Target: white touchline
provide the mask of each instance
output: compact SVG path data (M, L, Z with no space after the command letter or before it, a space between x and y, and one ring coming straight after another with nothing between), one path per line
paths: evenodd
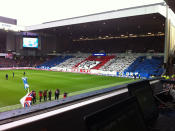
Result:
M49 117L65 112L79 107L92 103L108 98L124 93L129 91L128 90L127 88L123 88L125 89L120 89L116 91L111 93L112 94L106 94L106 95L95 98L88 100L78 103L76 103L76 104L65 107L52 111L48 112L38 115L34 116L19 120L12 122L6 124L0 125L0 130L5 130L20 126L20 125L27 124L33 122Z

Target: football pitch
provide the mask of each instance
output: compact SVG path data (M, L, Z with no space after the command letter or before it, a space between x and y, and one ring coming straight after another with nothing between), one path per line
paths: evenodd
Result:
M19 100L24 96L25 96L27 92L24 88L24 85L22 79L24 71L26 72L25 77L27 77L30 90L35 90L37 95L37 102L38 100L38 92L41 90L51 90L52 92L52 96L54 96L54 93L57 88L60 90L60 94L62 94L67 91L69 97L70 96L87 92L96 90L110 87L127 83L134 81L133 79L125 78L121 78L106 76L101 76L85 74L58 72L49 71L31 70L1 70L0 73L0 112L2 111L1 108L5 109L2 110L9 110L5 108L3 107L9 107L14 105L16 109L15 105L18 105L17 107L19 108L20 104ZM8 74L8 79L7 81L5 75ZM13 71L14 73L14 79L13 76ZM60 98L62 97L61 95Z

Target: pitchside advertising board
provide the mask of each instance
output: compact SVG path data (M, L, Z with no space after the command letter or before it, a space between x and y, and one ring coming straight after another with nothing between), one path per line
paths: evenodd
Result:
M116 72L116 76L119 77L129 77L133 78L134 76L138 77L139 73L137 72Z

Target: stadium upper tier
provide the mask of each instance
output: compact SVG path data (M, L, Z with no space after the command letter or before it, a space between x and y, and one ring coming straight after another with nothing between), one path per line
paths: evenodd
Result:
M107 72L112 72L116 74L118 73L121 74L126 74L128 73L132 75L130 76L134 76L134 74L138 76L145 77L149 78L149 77L153 75L156 76L160 76L163 72L163 57L161 56L153 56L150 54L146 57L145 55L131 54L115 54L104 56L93 56L90 54L76 54L72 55L64 56L59 56L48 61L39 66L36 67L38 68L49 69L65 71L71 70L69 69L76 70L74 69L81 70L88 70L88 74L90 70L96 70L96 72L100 71Z

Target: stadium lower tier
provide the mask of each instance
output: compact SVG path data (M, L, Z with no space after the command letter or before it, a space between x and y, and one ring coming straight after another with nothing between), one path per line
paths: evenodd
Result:
M144 55L136 54L111 54L104 56L94 56L90 54L72 54L74 55L70 55L58 56L48 61L46 61L42 64L36 67L38 68L45 69L49 69L58 71L69 72L73 72L88 73L102 75L106 75L122 77L140 77L149 78L152 76L160 76L162 75L164 71L163 66L163 56L161 55L156 55L146 54L148 55L142 54Z

